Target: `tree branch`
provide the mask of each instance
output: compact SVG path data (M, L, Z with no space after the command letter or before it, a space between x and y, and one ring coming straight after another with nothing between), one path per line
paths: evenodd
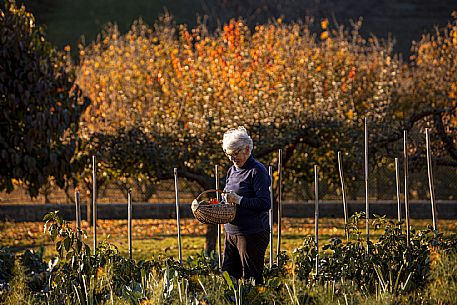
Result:
M449 109L441 108L433 108L431 109L426 109L420 112L414 114L401 126L399 130L395 130L392 134L384 139L379 140L370 150L370 153L376 154L380 149L385 148L389 144L396 141L400 140L403 136L403 130L410 131L416 123L420 120L433 115L438 115L443 113L449 111Z
M457 161L457 149L454 144L453 139L446 133L442 119L442 114L436 114L433 116L435 125L439 136L445 145L445 147L451 158Z
M312 147L317 148L321 146L322 144L320 140L316 135L316 134L311 131L311 128L304 128L299 130L294 134L289 134L288 138L283 138L279 139L271 146L260 150L256 152L256 157L263 157L271 153L276 151L281 148L291 145L294 149L298 143L304 143Z

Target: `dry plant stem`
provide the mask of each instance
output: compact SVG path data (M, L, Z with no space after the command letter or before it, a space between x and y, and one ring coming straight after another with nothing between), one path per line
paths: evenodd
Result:
M278 229L277 250L277 254L276 252L277 258L277 264L279 265L280 252L281 242L281 228L282 208L281 204L282 188L282 149L279 149L278 164L278 216Z
M435 200L434 187L433 174L432 165L431 154L430 143L429 130L427 127L425 131L426 133L426 142L427 160L428 178L430 194L431 205L432 217L433 224L433 228L436 232L438 230L437 223L436 207Z
M344 175L343 168L341 152L339 150L338 153L338 165L340 178L341 184L342 195L342 199L344 215L344 220L346 240L349 241L349 234L347 226L348 224L348 213L347 209L346 192L344 179Z
M181 243L180 224L180 220L179 201L178 180L178 175L177 168L174 168L175 191L176 214L177 226L177 228L178 246L179 254L179 261L182 266L182 250Z
M407 132L408 131L404 130L404 194L405 212L406 226L406 230L407 246L409 249L410 245L410 221L409 212L408 191L408 162L407 141Z

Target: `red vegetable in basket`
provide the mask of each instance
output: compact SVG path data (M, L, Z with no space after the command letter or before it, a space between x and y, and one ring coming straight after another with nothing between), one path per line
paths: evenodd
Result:
M209 203L212 204L217 204L220 202L216 199L218 198L214 198L210 199Z

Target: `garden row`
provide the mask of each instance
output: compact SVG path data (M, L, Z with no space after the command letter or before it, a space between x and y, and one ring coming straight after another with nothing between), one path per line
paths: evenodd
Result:
M364 213L353 214L347 227L351 238L346 242L334 237L324 245L318 256L313 238L305 238L302 245L291 253L281 252L279 263L264 271L265 284L256 286L248 281L235 281L226 274L219 271L216 254L211 256L199 255L187 258L182 264L170 257L160 257L138 261L122 257L115 246L105 242L100 244L94 253L77 235L83 233L74 230L54 212L45 217L45 231L54 241L58 256L48 262L43 260L42 253L28 250L16 256L6 248L0 249L0 301L12 304L231 304L377 304L404 304L412 302L416 304L451 304L457 290L455 279L457 272L457 237L444 235L429 229L411 231L411 243L407 246L405 233L401 228L402 223L388 221L379 216L372 222L375 226L383 228L384 232L376 242L372 242L367 246L357 225Z

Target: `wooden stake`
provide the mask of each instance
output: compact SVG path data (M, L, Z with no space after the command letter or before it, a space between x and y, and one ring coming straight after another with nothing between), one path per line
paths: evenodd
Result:
M426 141L427 159L428 177L430 193L431 205L432 215L433 227L434 231L438 230L437 222L436 207L435 201L434 184L432 166L431 154L430 143L429 130L430 129L426 128Z
M273 195L273 183L272 166L269 166L270 186L269 188L270 192L270 199L269 220L269 252L270 250L269 260L270 268L272 268L273 264L273 255L274 257L273 244L274 240L273 233L273 202L274 204Z
M92 199L93 219L93 252L95 256L97 244L97 215L96 194L96 157L94 154L92 157L92 176L93 182Z
M180 218L179 201L178 182L178 175L177 168L174 168L175 188L175 197L176 209L176 213L178 237L179 261L182 266L182 250L181 243L180 224Z
M341 152L339 150L338 153L338 160L339 174L341 183L342 199L344 215L345 231L347 241L349 241L348 220L348 214L346 198L346 194L344 176L342 160Z
M404 198L405 210L406 228L407 246L409 249L410 245L410 220L409 212L408 191L408 162L407 141L407 132L408 131L404 130Z
M365 167L365 192L366 214L366 236L367 248L367 252L369 252L369 246L370 236L369 225L370 215L369 208L368 181L368 133L367 122L367 118L365 118L364 123L364 143L365 141L364 157L365 163L364 161Z
M129 258L132 259L132 189L129 189L128 192L128 238L129 254Z
M279 149L278 164L278 216L278 229L277 250L277 255L276 253L277 259L277 265L279 266L280 253L281 241L281 232L282 212L282 207L281 203L282 189L282 149Z
M77 234L77 238L81 241L82 238L81 233L81 218L80 199L80 193L77 189L75 192L75 201L76 209L75 207L76 213L76 220Z
M315 182L315 186L314 190L315 194L315 237L316 257L316 261L315 265L316 271L316 276L319 274L318 269L319 249L318 226L319 220L319 206L318 185L318 166L314 164Z
M400 190L400 176L399 169L398 158L395 158L395 163L396 181L396 190L397 206L397 210L398 222L401 222L402 216L401 209ZM399 228L401 231L401 224L399 224Z
M222 267L222 232L221 234L222 229L220 224L218 224L217 227L217 235L218 255L218 267L220 271ZM215 187L218 191L219 187L219 178L218 165L215 165ZM218 192L216 192L216 197L218 202L220 202L221 198L220 197L220 193Z

